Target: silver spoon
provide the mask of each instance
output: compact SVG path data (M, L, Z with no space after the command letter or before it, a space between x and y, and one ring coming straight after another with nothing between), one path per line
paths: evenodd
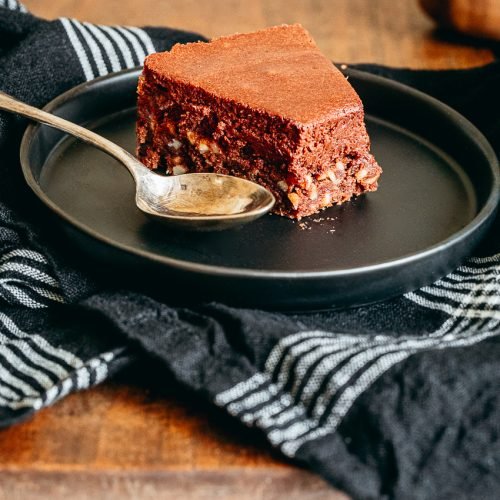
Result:
M176 176L163 176L152 172L127 151L114 143L91 131L64 119L26 104L0 91L0 110L12 112L59 129L96 147L113 157L128 169L136 184L136 204L139 209L152 218L183 229L203 231L224 229L250 222L270 211L275 202L274 196L265 188L251 181L231 176L212 173L193 173Z

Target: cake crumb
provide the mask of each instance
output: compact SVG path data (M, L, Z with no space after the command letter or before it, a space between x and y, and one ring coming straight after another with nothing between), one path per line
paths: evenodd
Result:
M331 234L335 233L335 228L332 227L332 222L337 220L337 217L332 217L326 216L328 217L323 217L309 218L305 220L298 222L298 225L301 230L311 230L314 223L325 229L325 231Z

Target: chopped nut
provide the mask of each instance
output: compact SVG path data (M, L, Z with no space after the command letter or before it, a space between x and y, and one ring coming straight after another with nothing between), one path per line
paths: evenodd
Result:
M331 194L329 193L327 193L323 196L322 201L322 206L327 206L331 204L332 198Z
M362 168L357 172L355 176L357 181L361 181L363 179L367 176L368 172L366 168Z
M281 180L277 182L277 184L278 188L283 191L286 192L288 191L288 185L285 181Z
M376 174L376 175L366 178L363 179L363 184L370 185L376 183L380 176L380 174Z
M171 148L177 150L182 146L182 144L179 140L175 139L173 139L166 145Z
M337 170L340 172L344 172L345 170L345 166L342 161L337 161L335 165Z
M180 175L184 174L188 172L188 168L184 165L177 165L173 167L172 171L173 175Z
M193 131L188 131L187 134L186 133L188 139L191 144L194 144L196 141L197 136L196 135Z
M288 197L293 206L294 209L297 209L299 205L300 199L299 195L293 192L288 194Z
M338 183L339 181L339 180L336 175L334 171L333 170L329 170L327 173L329 179L334 183Z
M307 191L311 187L313 180L311 175L307 174L304 179L304 187Z
M309 196L310 200L316 200L318 196L317 189L316 185L312 185L310 189L310 193Z
M210 151L217 154L221 153L220 149L216 143L207 139L199 139L197 135L193 131L188 131L186 135L190 143L196 146L201 154L205 154Z
M317 174L316 176L317 180L324 180L328 178L328 172L322 172L321 174Z
M203 154L207 153L210 149L208 144L207 141L203 140L201 141L200 141L198 145L198 149L201 154Z

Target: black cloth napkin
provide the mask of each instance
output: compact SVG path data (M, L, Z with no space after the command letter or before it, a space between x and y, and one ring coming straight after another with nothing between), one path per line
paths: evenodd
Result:
M495 498L500 490L500 258L498 222L476 254L454 272L430 286L383 303L355 309L299 315L285 315L253 310L237 309L214 303L192 309L176 308L132 288L118 290L98 273L89 271L58 234L47 211L39 207L23 181L18 160L20 140L26 121L0 112L0 426L12 425L73 391L89 388L143 360L158 367L155 384L177 384L209 404L214 404L262 434L285 455L310 468L355 498L427 499L432 498ZM169 29L104 27L65 18L49 22L30 16L15 0L0 0L0 65L0 89L38 107L76 84L119 69L139 65L148 51L169 49L174 43L202 39L198 35ZM498 152L500 148L500 68L497 63L467 71L415 71L366 66L361 68L416 86L442 99L469 117L484 131Z

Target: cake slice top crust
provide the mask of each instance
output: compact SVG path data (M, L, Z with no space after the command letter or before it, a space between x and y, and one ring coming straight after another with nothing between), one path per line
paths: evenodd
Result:
M197 42L184 45L175 45L170 52L154 53L145 59L145 74L150 73L161 85L173 80L197 87L219 98L237 102L242 105L304 125L314 124L362 110L361 101L342 73L321 53L309 34L300 24L278 26L246 34L237 34L216 39L209 42Z

